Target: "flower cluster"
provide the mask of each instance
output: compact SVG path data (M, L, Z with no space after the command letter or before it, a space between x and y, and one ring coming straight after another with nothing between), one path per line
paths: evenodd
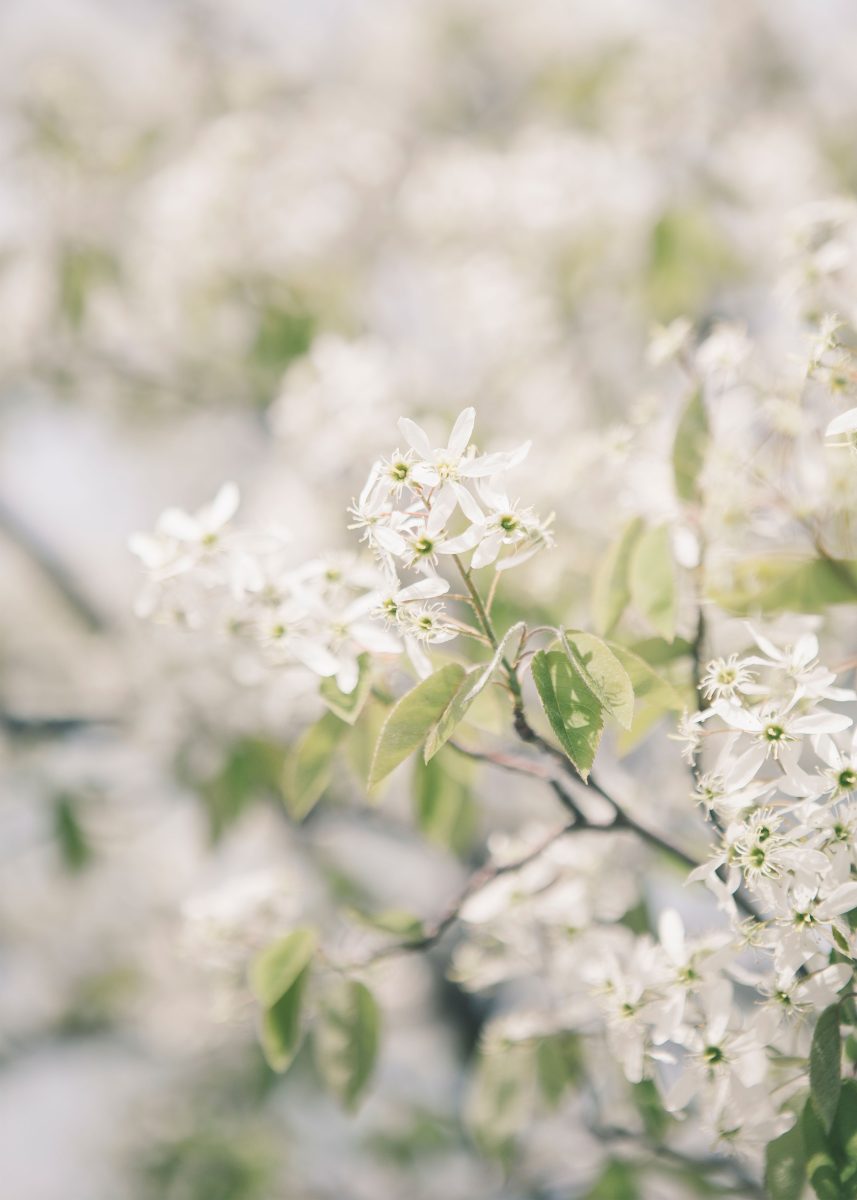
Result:
M553 545L549 519L541 520L532 510L511 499L503 486L502 476L525 459L531 444L526 442L510 452L480 453L471 442L476 410L468 407L459 415L445 446L434 447L425 431L411 419L401 418L398 425L407 447L374 462L365 486L349 511L353 519L351 528L359 530L388 579L388 593L381 611L405 639L415 659L419 652L414 643L442 642L455 635L440 603L423 604L448 592L448 584L438 574L441 560L456 559L465 570L461 556L470 555L467 571L492 566L500 573L529 560L539 549ZM400 576L406 570L425 577L403 586Z
M624 947L622 954L602 955L590 972L601 1002L608 1040L632 1082L652 1072L660 1078L668 1109L683 1109L695 1098L717 1137L761 1141L777 1135L790 1121L782 1112L784 1099L805 1084L810 1029L805 1018L830 1005L852 977L855 938L847 915L857 908L855 833L857 826L857 750L850 717L827 706L857 700L854 691L836 686L834 673L819 663L817 636L804 627L784 646L752 628L754 651L710 661L699 686L712 705L684 723L683 735L697 779L696 795L722 834L715 854L688 877L706 882L731 920L732 932L712 939L686 939L676 913L662 916L659 942L645 936ZM736 986L754 991L757 1002L748 1010L736 1002ZM709 769L702 767L703 751L716 742L721 743Z
M288 534L279 528L264 532L236 531L230 526L240 501L236 484L225 483L213 501L194 514L172 507L160 516L153 534L134 534L129 545L148 571L148 584L137 603L138 615L194 627L214 621L227 631L251 637L275 663L300 663L322 677L334 677L342 692L350 693L357 684L360 654L397 654L406 649L418 674L425 677L432 669L423 647L452 640L460 629L439 600L451 586L439 573L440 559L470 554L469 570L492 565L500 572L527 560L540 548L553 544L549 524L507 497L500 477L526 457L529 442L508 453L480 454L470 441L476 413L470 407L460 414L445 447L433 448L424 430L405 417L398 423L409 448L374 463L366 485L350 511L373 556L318 558L296 566L290 559ZM457 518L467 524L458 532L452 528ZM418 576L410 581L400 578L407 570Z
M323 678L332 677L343 692L350 693L358 683L360 654L399 654L402 643L372 616L382 602L384 579L373 565L346 555L322 557L295 565L289 551L289 537L285 531L247 532L233 529L230 524L240 502L237 486L227 482L212 502L193 515L172 507L160 516L153 534L135 534L129 544L148 572L148 581L136 604L138 615L191 628L215 626L254 642L270 661L278 665L300 664Z

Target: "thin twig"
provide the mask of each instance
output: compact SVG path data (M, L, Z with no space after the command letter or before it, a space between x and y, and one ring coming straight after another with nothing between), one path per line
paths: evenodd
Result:
M51 546L46 542L0 499L0 528L37 568L42 575L65 604L87 628L95 632L103 632L108 626L108 620L81 588L66 564L59 558Z

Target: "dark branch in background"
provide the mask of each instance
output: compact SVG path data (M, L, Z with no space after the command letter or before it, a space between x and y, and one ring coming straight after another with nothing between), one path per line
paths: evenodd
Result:
M0 499L0 529L36 567L71 612L92 632L104 632L108 626L108 620L80 586L69 568L46 542Z
M694 1171L706 1176L716 1174L732 1177L734 1184L727 1184L730 1194L737 1194L744 1200L757 1197L765 1200L767 1193L761 1185L744 1171L738 1161L717 1155L698 1157L687 1155L664 1144L633 1131L613 1126L596 1124L589 1126L590 1133L600 1141L612 1144L627 1142L638 1148L642 1142L643 1148L656 1159L680 1169Z
M419 951L431 948L458 919L465 902L498 877L521 869L536 859L557 841L567 834L578 831L578 827L573 821L556 830L525 854L507 862L489 863L473 874L462 891L454 902L439 919L424 928L424 932L418 938L392 944L372 954L364 965L368 965L381 959L397 955L403 952Z

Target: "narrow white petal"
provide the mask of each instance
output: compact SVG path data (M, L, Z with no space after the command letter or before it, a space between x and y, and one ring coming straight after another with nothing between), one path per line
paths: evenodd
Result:
M403 436L415 452L423 459L430 459L432 452L431 445L425 431L411 419L403 417L398 420L398 426Z
M831 421L825 432L827 436L831 436L846 433L851 433L857 431L857 408L853 408L843 413L838 417Z
M501 549L503 534L501 529L492 532L480 542L475 551L472 559L471 566L476 569L489 565L495 561Z
M448 442L448 452L457 457L463 455L470 441L475 421L475 411L474 407L468 407L461 412L455 423Z

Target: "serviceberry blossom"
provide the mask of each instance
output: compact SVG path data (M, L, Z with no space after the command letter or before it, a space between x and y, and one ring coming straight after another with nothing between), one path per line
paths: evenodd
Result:
M416 611L410 603L417 598L440 597L447 589L438 582L440 569L451 559L470 554L469 570L492 566L500 572L526 561L540 549L552 545L550 520L541 521L531 509L509 499L501 478L525 459L531 447L528 441L510 452L480 453L471 441L476 411L469 407L459 415L445 446L434 447L424 429L408 418L400 419L399 430L410 448L375 461L360 495L350 506L351 528L357 529L393 585L392 599L385 602L384 614L407 638L429 643L446 641L454 628L445 619L442 604ZM402 586L399 575L406 570L426 576L426 591L418 584Z
M172 507L160 515L153 534L135 533L128 543L147 571L147 582L137 602L138 615L191 628L212 626L250 640L274 665L302 665L322 678L333 678L342 692L351 693L358 683L360 655L391 656L406 652L419 677L432 671L426 648L453 640L463 629L448 613L442 599L451 587L439 572L441 564L472 551L470 570L493 565L498 572L521 563L552 542L549 525L503 492L500 477L525 459L529 442L510 452L481 454L470 441L476 414L471 407L460 414L445 447L433 448L426 433L410 419L401 418L400 430L410 448L374 462L366 484L349 511L371 553L367 557L320 558L296 565L290 556L286 531L238 530L231 525L241 499L235 483L224 484L213 501L193 515ZM410 570L417 579L402 578Z
M158 520L154 535L135 534L129 544L147 569L148 579L136 606L139 614L163 623L178 623L191 628L215 628L253 643L270 663L281 666L301 665L322 678L333 678L344 693L352 692L358 681L360 655L400 655L403 642L375 616L384 596L385 577L374 564L349 555L318 558L295 566L290 555L288 536L282 531L245 531L227 526L239 503L237 487L227 484L212 503L192 516L171 508Z

